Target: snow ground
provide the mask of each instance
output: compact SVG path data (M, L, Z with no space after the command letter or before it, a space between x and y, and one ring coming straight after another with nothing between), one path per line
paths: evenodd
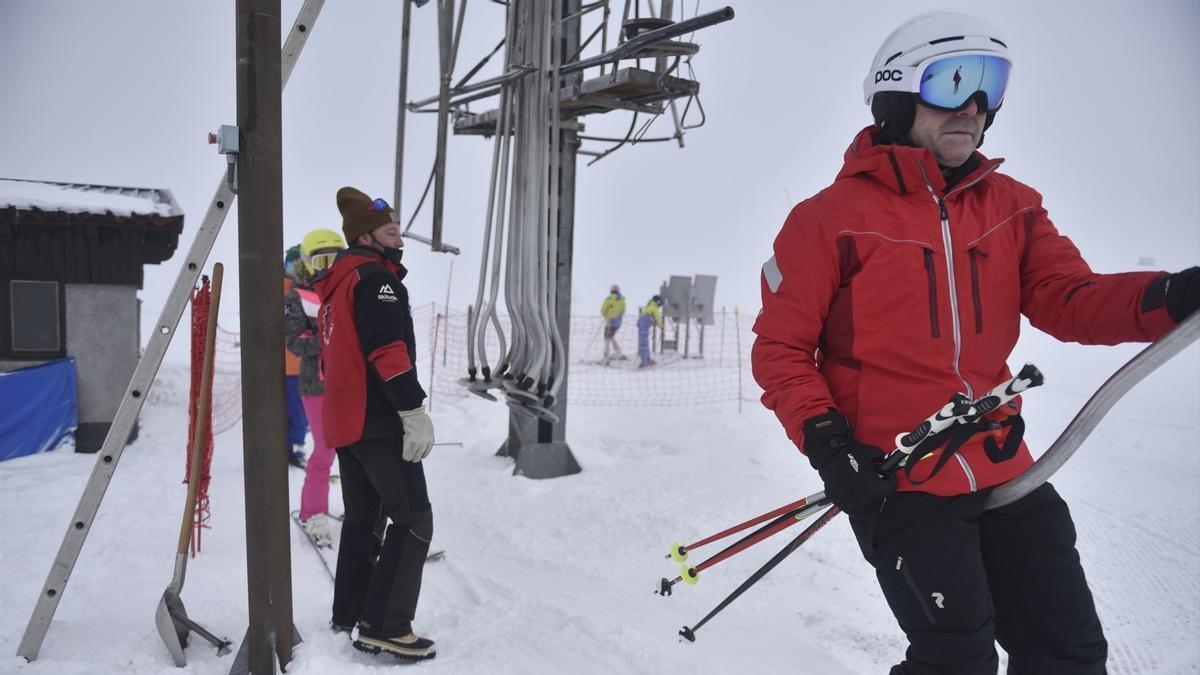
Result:
M791 538L786 533L706 572L695 587L678 586L670 599L652 593L659 579L679 572L664 556L672 540L690 541L820 489L817 476L784 437L775 419L756 404L669 408L572 407L567 436L584 472L546 482L515 478L510 460L493 456L507 429L505 407L472 398L452 404L437 401L432 412L440 441L464 443L436 448L427 465L436 522L434 548L448 550L446 560L427 566L417 628L438 641L439 657L414 667L428 673L794 673L828 675L881 673L902 656L903 641L844 520L839 518L696 634L696 644L680 643L676 631L697 621ZM183 497L187 373L167 367L160 375L143 412L140 437L124 454L35 663L13 655L96 457L61 451L0 463L0 607L0 673L227 673L233 662L194 637L185 669L174 669L154 627L154 609L170 578ZM1081 552L1110 644L1111 674L1200 673L1200 393L1200 351L1194 346L1131 391L1054 480L1076 515ZM239 645L247 624L241 427L218 436L212 472L212 530L205 532L202 555L189 562L182 596L190 616ZM1047 385L1025 396L1029 438L1035 452L1051 442L1099 384L1139 349L1065 346L1041 335L1026 335L1013 362L1035 361L1047 375ZM295 527L291 536L295 622L303 637L289 674L390 672L394 661L357 652L326 628L332 584ZM293 468L289 473L295 509L303 476ZM341 509L337 485L330 491L334 511Z

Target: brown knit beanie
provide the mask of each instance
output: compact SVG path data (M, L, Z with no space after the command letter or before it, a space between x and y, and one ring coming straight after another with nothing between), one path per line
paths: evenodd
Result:
M366 194L352 187L344 187L338 190L336 197L336 202L343 219L342 230L348 245L353 246L356 239L361 235L372 232L380 226L393 222L391 207L385 204L382 208L377 208L375 202L380 200L374 200Z

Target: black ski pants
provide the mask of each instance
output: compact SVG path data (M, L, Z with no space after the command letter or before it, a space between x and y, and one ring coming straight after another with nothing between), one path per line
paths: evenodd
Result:
M1008 675L1093 675L1106 673L1107 645L1075 546L1076 532L1066 504L1048 482L1011 505L984 511L985 492L949 498L921 493L900 493L888 499L879 513L867 518L850 518L864 556L873 566L884 595L909 643L905 660L890 670L891 675L993 675L998 671L997 640L1009 654Z
M418 601L424 565L433 532L432 514L422 464L403 461L402 440L397 438L363 440L337 450L345 515L339 545L332 620L335 624L348 626L359 623L361 629L377 637L394 637L409 634ZM391 520L381 543L377 528L382 519Z

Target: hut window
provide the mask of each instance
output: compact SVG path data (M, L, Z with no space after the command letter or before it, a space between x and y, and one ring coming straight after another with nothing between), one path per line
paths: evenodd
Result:
M62 325L63 327L61 287L58 281L12 280L9 285L9 294L11 350L14 354L35 352L40 353L61 353L63 349Z

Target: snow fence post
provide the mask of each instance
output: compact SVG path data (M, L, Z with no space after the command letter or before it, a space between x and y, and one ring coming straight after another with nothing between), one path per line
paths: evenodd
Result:
M738 393L738 413L742 414L742 401L743 397L742 378L742 373L743 369L742 362L742 353L740 341L740 314L737 306L735 306L734 314L735 318L735 333L737 352Z

